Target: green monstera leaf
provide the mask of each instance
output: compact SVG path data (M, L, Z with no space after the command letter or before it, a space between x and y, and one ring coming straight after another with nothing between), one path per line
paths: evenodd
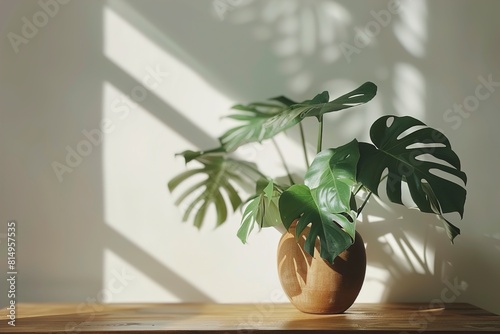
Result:
M242 122L243 124L233 128L224 133L219 139L222 147L227 151L232 151L241 145L253 142L257 142L274 137L275 135L292 127L300 122L306 117L314 116L320 118L323 114L353 107L367 102L375 96L377 88L373 83L367 82L353 91L346 94L330 102L328 92L324 92L315 96L312 100L307 100L300 103L297 103L283 96L277 97L266 103L253 103L246 105L237 105L233 107L238 113L227 116L229 118Z
M371 82L367 82L354 90L334 100L329 102L329 94L326 90L311 100L310 100L294 105L297 107L307 107L303 115L310 117L317 117L318 119L326 113L337 111L357 106L365 103L374 98L377 92L377 86Z
M311 223L311 228L305 243L305 250L313 256L316 237L320 239L320 256L330 262L351 245L355 237L355 227L356 211L352 204L352 190L356 184L356 176L357 164L359 157L358 142L354 140L349 143L340 147L322 151L315 158L305 176L305 185L295 185L286 190L280 197L279 206L281 215L284 225L288 229L294 220L298 218L296 229L297 237L302 233L307 225Z
M283 191L281 187L277 185L271 180L262 179L257 182L257 193L249 199L243 214L240 228L237 233L238 238L244 243L246 243L248 237L256 224L259 228L275 226L281 224L282 224L279 211L278 202L280 196Z
M451 179L457 178L465 184L467 180L465 173L460 170L460 162L458 157L452 149L448 139L440 132L411 117L385 116L375 121L370 130L370 136L374 145L366 143L359 143L360 157L358 164L357 178L364 186L377 195L378 189L384 169L388 171L386 190L388 198L393 202L403 204L401 187L403 183L407 185L411 196L420 211L438 214L456 212L463 216L466 193L464 187ZM452 241L460 230L447 221L445 226Z
M219 139L222 147L228 151L232 151L242 145L253 142L260 142L263 140L268 139L300 122L300 117L301 110L297 109L293 109L278 101L266 103L254 103L247 105L237 105L232 108L240 112L226 117L243 122L243 125L235 127L225 132Z
M312 190L305 185L293 185L282 193L279 202L279 209L284 226L288 229L297 218L296 235L299 236L304 230L307 225L311 223L311 227L305 241L304 249L313 256L316 239L319 237L320 241L320 256L327 261L332 263L336 257L353 243L353 238L342 229L341 225L346 226L350 224L354 225L354 221L347 215L340 213L331 213L319 203L317 189Z
M352 186L356 184L356 173L359 156L358 141L354 140L349 143L340 147L336 148L327 149L317 154L311 165L305 175L305 179L304 183L311 189L317 189L322 206L327 206L329 211L338 213L349 211L351 206L351 198ZM354 230L351 234L354 238Z
M218 226L225 222L227 218L227 201L222 194L226 192L229 203L234 211L241 205L242 201L234 185L244 186L252 183L259 179L261 175L254 164L220 155L220 152L205 153L201 152L186 151L181 153L187 161L195 160L201 164L201 168L190 169L178 175L169 181L168 188L172 193L180 184L197 176L197 181L193 181L191 185L183 191L174 204L179 205L189 198L192 198L190 204L186 206L183 217L183 221L187 221L195 208L196 212L194 219L194 225L199 228L202 226L207 211L210 205L215 205Z

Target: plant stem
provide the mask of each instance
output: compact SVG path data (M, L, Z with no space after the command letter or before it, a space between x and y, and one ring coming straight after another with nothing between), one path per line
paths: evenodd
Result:
M389 174L387 174L383 176L380 180L381 183L385 178L387 178Z
M291 175L285 160L283 155L281 151L274 138L272 138L272 141L279 155L290 182L291 182L291 185L295 184L295 183Z
M362 204L358 210L357 215L358 217L359 215L367 203L372 194L371 190L369 193Z
M359 186L354 193L354 196L356 196L359 191L363 188L363 184L360 184Z
M322 144L323 128L323 118L322 114L319 118L319 127L318 136L317 149L317 153L319 153L320 152L322 148Z
M357 212L357 216L359 216L359 215L367 203L372 194L372 193L370 190L367 196L364 201L360 207ZM363 188L363 184L360 184L360 185L357 189L354 194L354 196ZM388 174L387 174L381 178L380 182L384 180L384 179L388 177Z
M303 127L302 123L299 123L300 132L301 136L301 140L304 154L306 165L306 169L310 168L309 167L309 163L307 153L305 138Z

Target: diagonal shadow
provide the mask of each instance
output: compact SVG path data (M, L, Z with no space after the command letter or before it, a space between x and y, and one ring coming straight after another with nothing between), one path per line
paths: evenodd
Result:
M166 11L158 10L158 3L149 1L139 3L132 1L122 1L112 0L106 5L135 27L139 31L163 50L188 66L199 74L213 86L224 92L226 96L234 97L240 95L242 91L246 92L256 90L255 83L247 78L242 80L244 71L237 66L237 62L227 61L246 53L252 53L251 48L243 43L229 47L222 41L204 39L200 41L198 37L189 38L193 35L206 34L206 32L200 32L185 22L187 16L193 23L206 17L206 13L199 10L198 3L190 1L170 2L170 10ZM211 34L222 35L228 27L215 20L209 20ZM206 2L207 12L214 6L211 2ZM230 29L241 29L236 26Z
M209 135L201 128L180 113L172 106L152 91L144 87L148 93L148 97L141 102L135 102L148 110L151 114L164 124L197 147L197 148L204 149L218 146L218 141ZM107 58L103 56L103 61L101 65L101 70L103 73L103 77L117 88L124 94L128 94L134 87L139 86L143 87L143 84L117 66L117 65Z
M182 277L147 253L133 242L129 241L127 238L107 224L103 224L103 234L110 250L126 260L132 265L165 289L173 294L182 300L195 300L199 302L215 302L212 298L196 287L188 282ZM175 291L171 290L172 286L176 287Z

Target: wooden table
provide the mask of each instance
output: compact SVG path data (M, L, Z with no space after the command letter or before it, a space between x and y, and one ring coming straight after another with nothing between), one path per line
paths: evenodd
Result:
M26 304L16 304L16 327L9 326L5 317L8 313L6 308L2 309L1 314L0 332L31 333L77 332L92 333L143 333L149 331L160 333L192 333L196 332L225 333L250 333L254 331L286 332L293 333L308 333L312 331L339 333L350 333L361 330L365 333L474 333L481 332L500 333L500 316L488 312L468 304L450 304L443 307L431 307L427 304L355 304L346 313L337 315L321 315L305 314L298 311L289 304L96 304Z

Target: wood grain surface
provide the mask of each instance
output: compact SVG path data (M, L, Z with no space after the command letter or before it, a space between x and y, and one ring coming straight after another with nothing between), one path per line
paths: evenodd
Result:
M8 313L6 308L1 309L0 332L27 333L55 333L59 332L78 333L141 333L152 331L159 333L249 333L259 331L297 333L309 333L313 331L337 333L350 333L361 330L365 333L474 333L481 332L500 333L500 316L488 312L468 304L450 304L443 307L431 307L427 304L355 304L343 314L333 315L317 315L301 313L290 304L37 304L26 303L16 305L16 327L9 326L6 317Z

